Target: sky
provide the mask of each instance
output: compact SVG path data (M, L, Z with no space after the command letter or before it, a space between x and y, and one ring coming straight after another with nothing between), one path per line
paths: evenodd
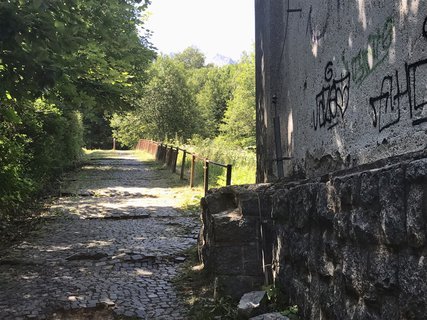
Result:
M151 42L162 54L179 53L189 46L194 46L201 50L207 57L207 62L211 62L213 57L218 54L231 58L235 61L239 60L242 51L251 51L255 42L254 19L254 0L153 0L148 9L149 15L145 27L153 32Z

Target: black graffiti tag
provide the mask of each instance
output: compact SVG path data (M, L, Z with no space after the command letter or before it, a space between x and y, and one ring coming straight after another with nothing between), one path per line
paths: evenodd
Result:
M382 81L380 95L369 98L369 103L373 112L373 126L378 128L380 132L398 123L401 119L402 106L405 102L409 107L410 117L414 126L427 122L427 117L423 114L423 110L427 103L425 96L426 80L424 75L427 73L427 58L411 64L405 63L404 74L403 80L399 77L399 73L396 69L394 76L388 75L384 77Z
M325 68L324 77L326 84L316 96L316 107L312 115L312 125L315 131L326 126L328 130L339 124L340 120L344 118L345 113L348 107L350 88L350 74L348 71L346 75L342 76L338 79L334 77L333 64L332 62L328 62Z

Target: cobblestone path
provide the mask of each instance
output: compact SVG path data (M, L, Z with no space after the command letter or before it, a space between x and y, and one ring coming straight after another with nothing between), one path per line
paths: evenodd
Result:
M144 319L186 319L185 310L170 280L176 275L183 259L179 253L195 244L199 227L198 219L184 214L176 210L178 195L176 190L166 187L167 181L163 179L165 172L154 171L149 165L137 161L130 152L117 151L115 157L92 160L80 170L68 178L61 191L62 196L50 207L46 223L23 242L9 249L0 256L0 319L53 319L62 312L105 306L115 314Z

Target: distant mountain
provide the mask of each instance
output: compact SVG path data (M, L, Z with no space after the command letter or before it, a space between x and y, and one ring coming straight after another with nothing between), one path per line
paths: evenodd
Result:
M222 66L237 63L232 58L219 54L217 54L206 62L211 63L217 66Z

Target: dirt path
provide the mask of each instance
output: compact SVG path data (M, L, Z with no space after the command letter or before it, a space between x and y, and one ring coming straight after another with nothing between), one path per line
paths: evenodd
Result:
M11 248L0 257L0 319L74 319L79 312L85 313L89 309L103 306L113 312L100 311L99 319L106 319L113 314L146 319L185 319L185 310L170 281L176 274L182 261L181 252L195 244L199 227L198 219L175 210L179 200L179 191L168 186L164 171L152 170L152 164L138 162L130 152L116 152L114 157L93 160L76 173L68 177L61 190L62 196L51 207L43 227L29 236L27 240ZM95 319L94 310L86 319Z

